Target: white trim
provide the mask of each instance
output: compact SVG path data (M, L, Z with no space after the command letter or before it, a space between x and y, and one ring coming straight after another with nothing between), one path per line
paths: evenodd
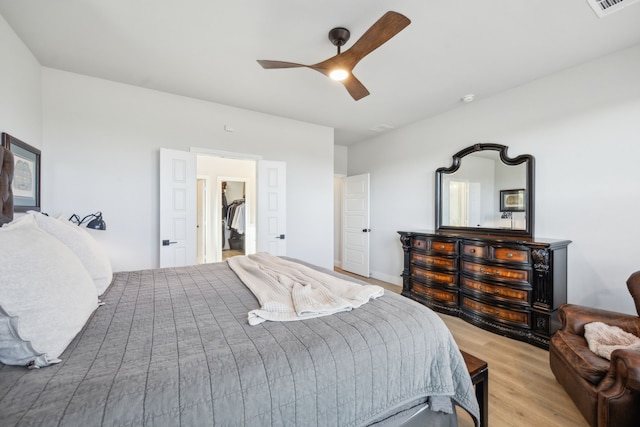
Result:
M212 246L211 248L212 219L210 214L211 204L210 188L211 184L211 176L205 175L197 174L197 180L205 180L205 187L204 214L206 223L205 230L205 250L204 263L213 262L212 258L212 253L214 253Z
M395 285L400 286L402 286L402 277L400 276L390 275L380 272L370 271L370 277L379 280Z

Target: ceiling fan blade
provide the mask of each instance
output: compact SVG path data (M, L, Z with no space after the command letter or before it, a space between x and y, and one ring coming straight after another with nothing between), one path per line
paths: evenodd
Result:
M367 30L354 44L351 48L341 54L344 65L353 68L360 60L396 35L412 22L407 17L399 13L392 11L386 13Z
M351 73L346 79L342 81L343 84L349 93L353 98L356 102L360 99L369 95L370 93L362 83Z
M268 69L274 69L291 68L304 67L308 67L307 65L289 62L282 61L264 60L256 60L263 68Z

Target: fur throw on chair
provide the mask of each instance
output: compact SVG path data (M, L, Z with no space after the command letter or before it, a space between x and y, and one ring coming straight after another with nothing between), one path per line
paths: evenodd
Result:
M612 352L617 349L635 349L640 350L640 338L632 334L627 332L616 326L611 326L601 322L593 322L585 325L585 338L591 351L599 356L610 360Z

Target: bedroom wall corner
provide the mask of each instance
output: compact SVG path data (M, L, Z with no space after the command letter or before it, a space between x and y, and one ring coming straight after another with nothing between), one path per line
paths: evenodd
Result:
M348 164L348 147L338 145L334 145L334 236L333 265L340 268L342 265L342 214L342 178L347 176Z
M0 132L5 132L39 149L43 150L42 137L42 100L41 91L42 85L40 64L32 53L18 37L3 17L0 14L0 57L2 57L2 66L0 70L0 114L2 120Z

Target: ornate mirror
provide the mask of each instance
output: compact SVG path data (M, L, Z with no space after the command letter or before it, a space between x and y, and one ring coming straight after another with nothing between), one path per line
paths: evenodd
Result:
M485 233L529 237L534 237L534 157L530 155L521 155L511 159L507 153L508 146L487 143L473 145L453 155L452 166L436 169L436 231Z

